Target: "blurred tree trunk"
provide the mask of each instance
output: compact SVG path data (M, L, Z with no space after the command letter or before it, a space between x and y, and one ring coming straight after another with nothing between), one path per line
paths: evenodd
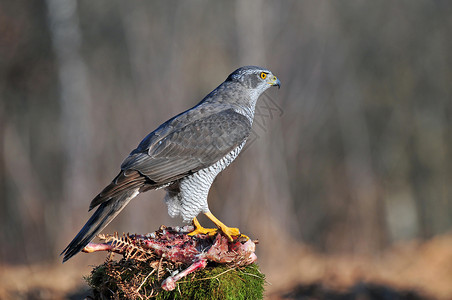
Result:
M264 260L284 250L284 246L290 233L296 231L296 217L291 213L290 181L285 164L285 160L280 119L283 112L276 107L281 100L281 91L272 89L266 92L257 102L253 127L253 132L237 164L241 165L240 170L248 170L244 172L234 172L231 186L237 187L237 192L227 193L229 200L225 201L224 210L227 219L238 223L240 219L249 221L246 225L252 237L272 236L272 245L263 251ZM278 65L267 61L267 51L272 49L271 41L269 33L273 31L271 24L276 21L271 16L266 14L265 2L261 0L243 1L238 0L235 4L235 16L237 23L237 60L240 66L247 65L255 65L267 67L278 75ZM237 217L237 207L239 207L240 218Z
M63 191L64 199L55 205L61 208L61 215L65 214L69 211L78 212L82 206L86 212L87 201L92 197L90 186L93 180L92 172L90 167L92 162L90 152L93 129L91 125L91 116L92 106L88 82L87 68L83 58L80 53L82 38L78 17L77 6L78 2L69 0L47 0L48 14L52 43L57 62L58 71L61 112L60 116L62 148L65 159L65 166L63 176ZM63 226L68 226L72 229L71 222L64 222ZM75 215L78 225L79 221L78 214Z
M0 101L0 197L4 200L0 202L0 224L1 228L7 228L10 221L7 221L7 206L8 204L6 192L6 181L4 161L5 157L4 150L4 146L5 136L4 129L6 125L5 123L4 108L3 109L4 103ZM0 244L8 240L6 230L0 230ZM0 247L0 263L2 260L2 258L6 257L6 250L4 247Z
M345 79L338 88L339 97L335 97L337 112L342 136L346 181L349 186L345 188L350 191L350 197L347 210L348 220L343 229L349 234L350 238L346 243L340 239L332 237L331 244L344 245L344 249L365 253L370 253L381 250L386 241L385 222L383 217L384 213L383 204L373 167L370 143L370 135L365 117L362 101L363 96L360 92L360 88L347 79Z

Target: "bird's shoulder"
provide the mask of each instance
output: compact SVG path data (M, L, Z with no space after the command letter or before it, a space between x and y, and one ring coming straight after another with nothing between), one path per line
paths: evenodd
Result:
M177 173L178 168L181 173L190 172L209 166L244 142L248 138L251 128L251 124L248 118L229 107L222 109L200 106L176 116L164 123L146 137L140 144L124 161L121 166L122 170L133 169L138 170L143 174L150 175L151 179L158 181L178 175L165 176L153 174L157 170L157 166L164 165L164 169L172 168L171 173Z
M245 128L251 127L250 121L243 115L239 113L230 107L222 107L198 106L177 115L160 125L157 129L147 135L140 143L137 148L133 150L131 154L138 152L147 152L151 154L153 149L170 137L177 141L177 133L184 133L206 131L212 131L218 135L232 133L236 131L245 133Z

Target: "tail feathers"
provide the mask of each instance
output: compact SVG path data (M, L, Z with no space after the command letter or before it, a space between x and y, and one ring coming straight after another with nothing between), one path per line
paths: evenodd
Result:
M120 195L126 190L133 190L144 185L147 178L141 175L138 171L134 170L126 170L120 172L106 188L93 199L90 205L89 210L90 211L97 206L104 202L108 201L112 198L118 197Z
M132 199L139 194L139 187L134 187L136 188L126 190L121 193L118 193L107 201L101 203L97 209L78 234L63 251L60 255L64 255L63 262L68 260L79 252L102 230L113 220L128 203Z

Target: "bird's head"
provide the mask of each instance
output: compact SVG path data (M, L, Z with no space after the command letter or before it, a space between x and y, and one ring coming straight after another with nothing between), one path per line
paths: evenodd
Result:
M267 69L261 67L255 66L246 66L238 69L231 73L226 80L227 81L237 82L249 89L255 90L259 92L259 94L263 92L267 89L272 86L276 86L280 87L280 80Z

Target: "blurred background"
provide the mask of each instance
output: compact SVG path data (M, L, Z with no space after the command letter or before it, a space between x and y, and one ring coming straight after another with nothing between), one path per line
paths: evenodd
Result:
M259 241L257 251L259 263L269 282L267 297L274 298L313 283L332 288L372 282L396 289L405 289L443 299L452 298L452 109L452 3L448 1L221 1L85 1L57 0L35 1L0 1L0 278L0 297L7 295L64 297L81 286L92 265L103 262L105 254L79 255L62 266L59 254L89 218L88 204L116 175L122 161L141 139L170 117L193 106L237 68L244 65L265 66L281 79L282 88L268 90L258 102L252 138L246 149L232 165L217 178L209 194L210 209L218 218ZM143 233L155 231L162 224L169 226L182 225L182 219L170 219L163 201L164 191L142 193L105 229L105 233L120 232Z

